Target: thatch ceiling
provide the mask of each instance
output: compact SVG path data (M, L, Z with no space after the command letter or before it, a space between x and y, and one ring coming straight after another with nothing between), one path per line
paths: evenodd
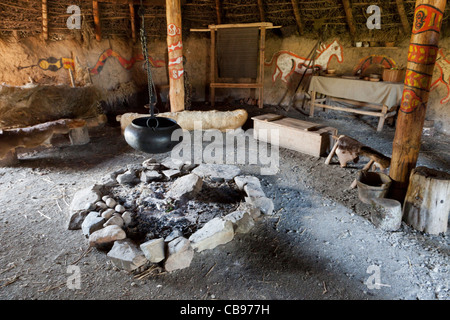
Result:
M351 28L344 6L344 0L184 0L182 6L183 31L186 36L191 28L206 28L209 24L228 23L247 23L264 21L283 26L282 30L285 34L297 32L313 36L320 32L331 34L348 33ZM352 19L356 32L355 37L363 37L370 36L390 38L401 35L402 25L398 9L398 0L350 0ZM17 38L40 34L42 30L42 0L0 0L0 34L4 37L14 34ZM77 5L81 8L82 18L82 34L93 34L94 22L92 1L80 0L47 0L48 10L49 38L54 40L63 39L79 31L70 30L66 26L66 21L70 15L66 11L68 6ZM100 0L100 15L102 34L104 38L116 36L123 37L131 37L130 10L126 0ZM165 3L162 0L144 0L147 31L150 38L164 38L166 30L165 5L154 5L154 3ZM366 25L368 15L366 12L367 6L376 4L381 8L382 16L382 30L369 32ZM412 23L415 0L402 0L407 20ZM443 31L450 29L450 6L448 6L444 19ZM295 16L295 8L297 4L299 15ZM135 19L138 26L140 19ZM410 36L404 32L402 36ZM135 4L136 12L139 5Z

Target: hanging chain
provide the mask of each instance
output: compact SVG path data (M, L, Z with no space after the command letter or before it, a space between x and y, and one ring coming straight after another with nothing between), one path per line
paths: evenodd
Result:
M154 118L154 106L156 103L155 95L153 94L153 90L156 94L156 90L154 90L154 82L153 82L148 51L147 42L147 38L145 30L144 8L142 0L141 0L139 9L138 14L141 18L140 39L142 47L142 51L144 56L145 62L145 67L147 71L147 76L149 99L149 103L151 118Z

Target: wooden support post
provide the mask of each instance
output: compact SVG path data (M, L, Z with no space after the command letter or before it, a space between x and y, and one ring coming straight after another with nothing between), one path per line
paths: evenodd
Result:
M394 136L390 176L393 181L391 188L391 197L402 202L405 196L410 174L416 165L421 144L421 138L428 100L430 86L433 74L433 70L438 52L438 46L440 31L443 19L443 14L446 4L446 0L417 0L414 17L405 77L402 99L397 120L396 131Z
M217 20L217 24L222 24L222 13L221 4L220 0L215 0L215 4Z
M129 7L130 13L131 29L132 35L132 39L133 43L136 43L136 28L135 15L135 11L133 2L130 0Z
M396 0L397 8L401 21L404 33L407 34L411 31L410 27L405 10L404 5L404 1L402 0Z
M263 27L261 27L260 32L260 52L259 73L259 81L258 81L260 85L259 92L259 96L258 100L259 104L259 108L263 108L264 101L264 70L265 50L265 43L266 29Z
M450 208L450 174L424 167L416 167L411 173L409 185L404 203L403 214L403 218L406 223L417 230L433 234L445 233L447 231L448 219Z
M291 0L291 1L293 8L295 18L298 28L299 34L302 35L304 31L303 23L301 17L298 4L298 0Z
M44 40L48 40L49 35L48 30L48 11L47 0L42 0L42 26L43 38Z
M95 36L97 41L101 41L102 37L101 30L100 16L99 7L98 1L93 1L93 12L94 20L95 32Z
M351 6L349 0L342 0L346 17L347 23L349 27L350 34L353 38L356 34L356 29Z
M216 81L216 72L215 67L216 63L215 58L216 60L216 52L215 29L211 29L211 34L210 55L210 83L215 83ZM210 102L212 107L214 107L215 103L215 87L211 86L210 87Z
M264 8L263 1L264 0L258 0L258 7L260 16L260 20L261 22L265 22L266 21Z
M171 112L178 112L184 110L185 91L184 86L184 74L182 42L181 15L181 4L180 0L166 0L166 10L167 32L168 58L169 88L169 96Z

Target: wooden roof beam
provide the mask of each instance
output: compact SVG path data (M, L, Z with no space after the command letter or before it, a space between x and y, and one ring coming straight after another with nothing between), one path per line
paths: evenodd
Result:
M398 13L399 13L403 29L404 34L408 34L411 30L407 17L404 6L404 1L402 0L396 0L397 7Z
M342 0L346 17L347 23L349 28L350 34L353 38L356 34L356 29L352 11L350 0Z
M304 28L302 20L299 9L298 0L291 0L291 1L293 8L294 14L298 29L300 35L302 35L304 31Z
M263 4L263 0L257 0L258 4L259 13L260 17L260 21L262 22L265 22L266 21L264 8Z

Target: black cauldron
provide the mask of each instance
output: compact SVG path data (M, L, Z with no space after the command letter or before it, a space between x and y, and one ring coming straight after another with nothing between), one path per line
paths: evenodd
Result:
M172 141L172 133L176 130L181 128L175 121L169 118L161 117L144 117L140 118L136 118L125 128L124 135L126 142L132 147L137 150L153 154L170 152L176 145L182 141L183 137L181 134L178 140Z

